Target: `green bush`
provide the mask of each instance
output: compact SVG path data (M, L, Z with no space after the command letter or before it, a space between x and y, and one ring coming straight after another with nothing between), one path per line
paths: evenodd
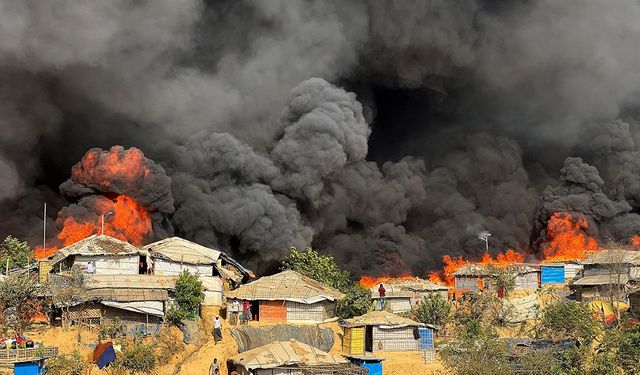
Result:
M167 320L175 322L184 319L194 320L198 317L201 304L204 300L204 296L202 283L196 274L190 274L186 269L180 275L176 282L175 293L175 306L172 306L168 311L166 316Z
M83 360L78 351L74 351L71 355L66 356L62 355L46 360L46 371L47 375L82 375L87 368L87 364Z
M119 337L123 333L124 327L120 319L116 317L115 319L108 319L104 321L100 324L99 333L99 340L106 338L111 338L111 339Z
M362 286L355 282L346 292L346 297L338 302L336 312L338 317L342 319L348 319L353 317L362 315L368 312L372 305L371 294L371 290Z
M412 311L412 315L413 319L426 324L432 324L438 327L442 327L449 321L451 314L451 305L449 302L442 298L440 294L432 294L424 298Z
M132 374L141 373L148 374L155 368L158 362L155 351L155 346L152 344L146 344L140 341L137 341L132 344L124 345L122 353L114 362L112 366L117 369L129 370Z
M617 353L617 361L624 370L626 374L640 374L640 327L634 327L633 329L623 332L619 340L619 345Z
M593 340L601 331L601 326L593 313L586 304L572 301L570 302L558 302L547 306L542 313L542 318L539 324L539 330L544 336L554 339L574 338L580 340L582 344L589 345Z
M553 350L544 349L540 350L536 350L523 356L517 360L517 364L521 370L521 373L531 375L559 375L563 373L561 363L555 356L556 354Z
M0 266L4 272L8 263L10 269L25 267L28 263L33 262L32 253L31 249L26 241L22 241L10 235L8 235L0 245Z

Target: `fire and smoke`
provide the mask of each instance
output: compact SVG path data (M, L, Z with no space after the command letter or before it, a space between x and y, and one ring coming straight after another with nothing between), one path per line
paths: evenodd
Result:
M126 202L128 212L147 212L151 230L141 213L136 216L141 229L132 241L148 241L174 233L204 244L223 248L258 271L269 269L293 245L310 245L335 255L341 264L357 274L397 274L407 270L419 275L441 267L443 257L481 260L484 251L475 234L484 229L492 232L491 256L513 249L534 258L559 253L557 214L567 215L558 225L583 235L588 247L610 238L624 242L640 233L640 124L636 120L640 103L640 57L634 50L640 38L638 1L523 1L441 0L415 2L279 0L261 1L116 1L76 4L60 0L8 2L0 0L0 209L0 230L40 243L43 201L51 207L47 226L62 228L59 246L74 236L63 230L66 219L92 227L81 233L95 232L102 213ZM119 179L120 167L110 169L112 155L94 151L69 173L69 169L92 147L108 149L114 145L139 148L152 162L137 151L116 159L123 166L137 160L129 178ZM109 214L104 232L123 235Z

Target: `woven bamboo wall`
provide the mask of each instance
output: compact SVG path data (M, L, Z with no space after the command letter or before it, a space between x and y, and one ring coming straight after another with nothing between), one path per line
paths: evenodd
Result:
M303 321L322 322L325 318L325 310L322 302L311 304L305 304L296 302L286 301L286 321Z
M82 304L75 306L70 307L68 313L66 317L69 320L74 321L78 321L87 319L102 318L102 312L101 305L88 303L89 304Z
M538 289L538 274L534 272L529 272L531 273L520 274L516 276L515 281L515 289Z
M374 325L372 332L373 336L373 352L386 351L418 351L418 341L414 335L414 327L408 327L389 329L382 329Z
M405 298L388 298L386 299L389 310L394 313L398 313L407 312L411 310L411 300L409 296Z
M259 320L263 322L274 323L281 323L286 322L287 316L287 310L285 301L259 301Z
M455 276L455 289L462 290L469 290L474 291L478 289L478 279L477 277L462 275L460 276Z
M353 328L346 328L345 333L343 337L343 344L342 349L345 354L354 355L364 355L365 350L364 346L365 332L365 327L355 327Z

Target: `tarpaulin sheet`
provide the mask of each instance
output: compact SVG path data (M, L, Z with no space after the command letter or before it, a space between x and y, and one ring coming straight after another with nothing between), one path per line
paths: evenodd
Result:
M102 354L106 349L108 347L112 347L112 343L111 341L107 341L99 344L94 349L92 357L93 363L97 363L100 358Z
M108 346L104 351L100 357L97 363L98 368L101 369L107 366L113 362L116 358L116 354L114 349L113 346Z
M275 341L288 341L292 339L319 349L323 351L329 352L334 344L334 334L332 330L327 328L321 328L314 326L302 326L286 325L279 325L260 327L239 327L231 329L231 335L237 343L239 353L266 345Z

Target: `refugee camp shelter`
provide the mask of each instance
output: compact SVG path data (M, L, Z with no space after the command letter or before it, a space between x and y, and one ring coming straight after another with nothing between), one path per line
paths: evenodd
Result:
M515 264L508 267L508 271L513 274L515 283L514 288L515 290L532 289L537 289L539 286L539 282L540 270L531 266Z
M540 279L541 281L541 285L554 285L552 284L562 285L574 279L574 278L583 268L582 264L577 261L567 261L565 262L543 263L540 267L541 275Z
M612 296L621 300L626 300L627 293L637 285L640 278L640 252L635 251L611 249L591 253L588 258L582 261L584 268L570 287L574 292L579 300L584 301L590 301L602 299L610 299Z
M179 275L182 271L186 270L191 273L206 277L215 276L220 277L225 280L229 280L235 284L241 283L245 278L254 277L252 272L233 259L223 252L203 246L179 237L172 237L149 244L145 246L143 250L147 251L152 259L153 267L153 273L157 275Z
M288 341L277 341L236 355L230 358L231 367L243 375L247 375L251 372L255 375L283 375L287 374L304 375L333 375L367 375L366 369L352 364L342 356L333 355L292 339Z
M140 269L140 262L146 262L147 258L147 252L121 240L105 235L92 235L71 245L58 250L55 254L49 257L46 262L46 268L55 273L70 269L75 265L86 269L89 262L93 263L95 274L106 275L136 275L147 272Z
M252 312L255 320L273 323L293 322L316 323L327 321L336 317L336 302L344 297L343 293L326 285L291 270L287 270L271 276L267 276L243 285L236 289L226 293L227 298L233 300L247 300L252 301L253 308Z
M343 352L350 355L362 355L366 352L413 351L432 349L427 347L429 342L428 334L431 338L431 346L433 346L433 326L423 324L386 311L373 311L364 315L346 320L345 331L343 338ZM421 348L421 333L425 335L424 344L425 348ZM364 336L364 346L359 343ZM359 350L363 346L364 351Z
M485 267L474 264L469 264L458 269L453 273L456 290L477 291L490 288L490 279L495 276Z
M58 307L63 308L62 318L64 322L74 325L81 324L90 326L117 319L122 323L124 333L131 335L140 334L155 334L159 332L171 293L175 288L176 276L140 275L85 275L81 285L74 284L70 276L62 274L57 274L50 277L54 303ZM73 293L77 295L65 297L65 293Z
M438 294L446 300L448 295L449 287L447 286L435 283L419 278L409 280L405 279L390 279L383 283L385 290L385 297L388 310L394 313L400 313L410 311L412 307L419 303L426 296ZM381 284L377 284L371 287L371 295L373 300L379 299L379 294L378 289Z

